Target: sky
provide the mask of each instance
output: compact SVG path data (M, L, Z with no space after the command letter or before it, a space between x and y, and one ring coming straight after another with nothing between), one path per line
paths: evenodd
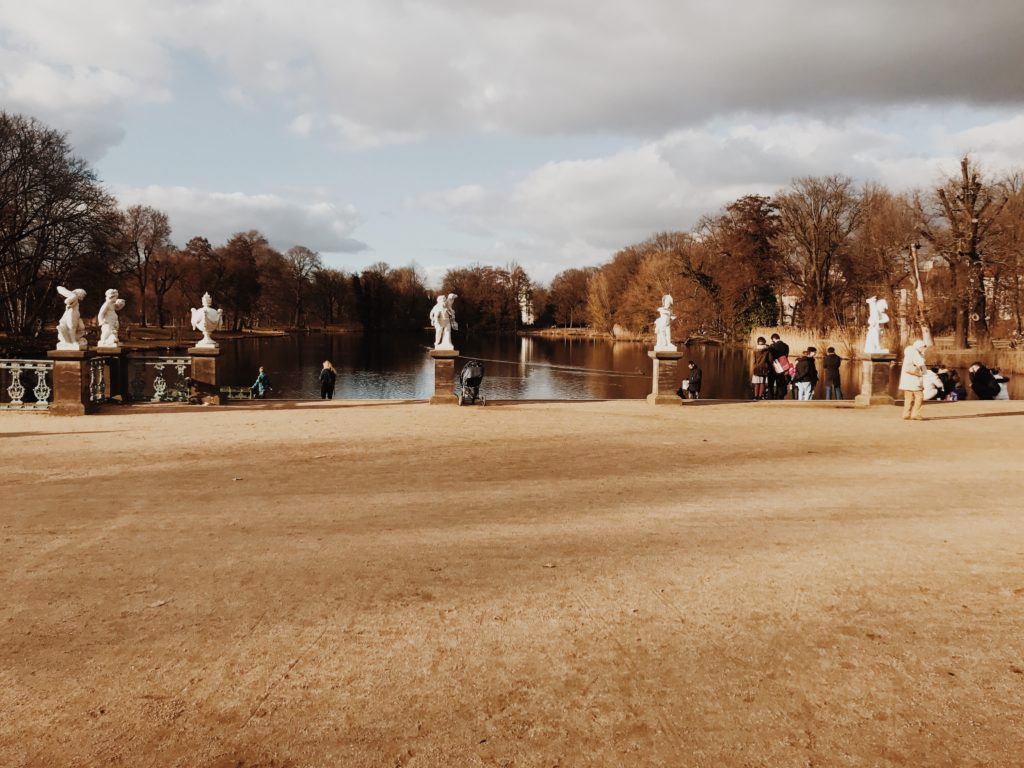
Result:
M901 189L934 187L968 151L993 175L1024 167L1024 4L1016 0L879 0L817 1L556 0L0 0L0 109L31 115L62 131L123 205L150 204L169 213L176 245L201 234L217 245L239 230L258 229L279 249L301 244L319 251L328 265L353 271L382 260L394 266L417 265L435 285L447 268L520 263L541 283L565 268L602 264L618 250L662 230L683 230L742 194L776 192L796 177L840 173Z

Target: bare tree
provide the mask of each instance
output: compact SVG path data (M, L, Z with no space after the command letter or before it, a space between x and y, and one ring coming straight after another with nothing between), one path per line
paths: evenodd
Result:
M319 254L304 246L293 246L284 255L287 266L293 307L293 324L297 327L302 325L302 318L305 300L311 289L314 274L322 268L322 262Z
M841 306L834 302L837 287L843 278L840 261L861 218L861 196L854 190L852 180L843 176L809 177L794 180L792 189L779 193L775 199L780 215L779 249L784 255L790 279L804 293L801 309L805 325L823 330L829 323L842 324Z
M31 118L0 112L0 327L14 335L37 336L52 306L56 286L68 277L78 260L86 256L100 258L110 240L115 202L98 184L95 174L84 161L73 156L65 136Z
M950 267L954 293L959 304L956 316L956 334L959 345L967 348L970 327L973 322L977 342L981 347L991 344L986 280L987 256L983 249L995 222L1007 200L995 187L984 182L968 156L961 160L959 177L950 177L944 185L936 189L934 198L941 227L932 225L936 218L928 216L923 207L918 211L921 218L921 233L947 261Z
M128 208L122 216L121 231L125 249L127 263L139 289L139 319L142 326L147 326L146 300L156 261L167 251L173 247L170 242L171 228L167 214L157 209L147 206L134 205Z

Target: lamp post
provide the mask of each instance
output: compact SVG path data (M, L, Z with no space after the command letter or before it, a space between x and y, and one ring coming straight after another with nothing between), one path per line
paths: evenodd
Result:
M921 329L922 339L928 347L933 346L933 340L930 325L927 319L925 308L925 302L921 274L922 269L918 262L918 250L921 246L915 240L910 246L912 267L914 276L918 319ZM930 271L931 265L930 262L927 267L926 272Z

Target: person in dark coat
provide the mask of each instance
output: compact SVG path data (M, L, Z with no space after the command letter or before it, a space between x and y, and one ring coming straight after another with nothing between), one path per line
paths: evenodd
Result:
M325 360L319 375L319 379L321 390L321 399L333 399L337 375L338 374L329 360Z
M789 381L788 371L790 366L788 359L789 351L789 346L781 340L780 335L776 333L771 335L771 343L768 347L772 362L769 378L769 390L773 399L785 399ZM783 369L780 373L776 368L776 363Z
M969 369L969 374L971 383L971 387L978 399L985 400L993 400L999 395L1001 389L993 374L985 365L980 362L976 362Z
M835 352L835 348L831 346L827 348L827 353L823 359L824 379L826 400L831 400L834 392L836 400L844 400L841 388L840 366L843 359Z
M702 385L702 371L693 360L688 361L689 375L689 382L688 391L691 399L700 399L700 393Z
M799 400L806 401L813 399L814 389L818 381L818 374L815 361L816 347L808 347L804 356L799 359L796 365L796 373L793 380L797 388Z
M767 398L769 394L765 389L772 371L771 356L764 337L758 337L754 351L751 382L753 390L753 399L758 400Z

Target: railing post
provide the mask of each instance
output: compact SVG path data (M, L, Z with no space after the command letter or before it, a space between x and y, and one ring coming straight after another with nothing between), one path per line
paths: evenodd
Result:
M192 347L187 350L191 357L191 384L194 396L204 404L213 405L219 405L223 402L220 390L220 373L218 363L218 357L222 351L218 348L200 347Z
M684 352L674 351L652 351L648 353L653 362L651 394L647 395L647 402L653 405L671 405L680 404L681 400L675 392L678 387L676 370L678 362L683 356Z
M54 361L53 376L53 399L49 409L50 413L56 415L84 415L95 412L96 406L91 400L90 385L90 359L94 356L90 350L51 350L46 354Z
M897 358L895 354L887 353L868 354L861 362L862 372L860 393L854 398L855 406L864 408L874 405L893 405L895 400L889 393L889 387Z
M430 404L458 404L458 399L454 392L454 361L459 355L458 350L446 350L432 349L429 354L434 361L434 392L429 401Z

